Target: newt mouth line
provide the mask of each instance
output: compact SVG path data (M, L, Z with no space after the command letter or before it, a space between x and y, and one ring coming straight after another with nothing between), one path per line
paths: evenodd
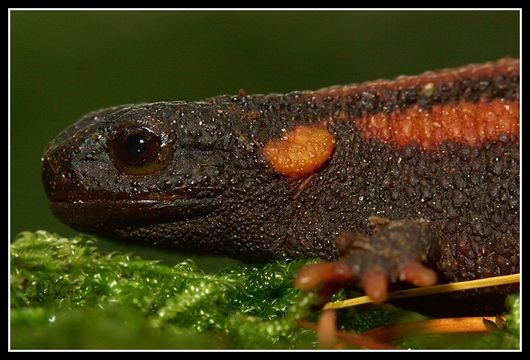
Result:
M105 227L109 228L134 227L178 221L204 216L218 207L221 201L212 198L206 198L192 199L180 198L173 201L157 199L105 200L93 200L69 202L51 202L51 209L54 214L65 223L83 230Z
M192 201L198 199L212 199L220 195L222 191L220 188L202 188L197 191L191 196L183 193L165 193L161 192L143 193L132 194L126 193L96 192L86 192L73 190L69 191L64 189L59 193L55 193L50 196L51 203L73 204L94 203L98 202L115 203L127 204L138 203L146 204L150 203L180 201Z

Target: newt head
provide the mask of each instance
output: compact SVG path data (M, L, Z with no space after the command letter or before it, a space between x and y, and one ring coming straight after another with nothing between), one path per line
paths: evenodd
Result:
M256 171L251 155L255 147L234 123L234 114L206 103L171 102L117 107L90 113L58 135L46 148L43 159L42 176L53 213L63 222L76 229L101 235L174 247L212 252L212 247L222 252L223 246L213 243L203 244L200 239L224 232L231 233L225 217L233 217L244 201L248 189L256 189L252 181L261 181L255 176L247 176L247 171Z

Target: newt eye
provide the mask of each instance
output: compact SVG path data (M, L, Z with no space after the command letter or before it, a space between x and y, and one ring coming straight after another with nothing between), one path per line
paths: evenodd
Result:
M163 160L160 155L161 151L161 142L157 135L149 129L141 127L129 127L119 132L115 137L112 144L111 152L116 161L118 166L123 170L131 174L141 175L150 173L160 169Z

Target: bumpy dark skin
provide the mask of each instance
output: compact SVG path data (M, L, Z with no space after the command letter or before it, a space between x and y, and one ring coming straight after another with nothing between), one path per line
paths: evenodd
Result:
M43 181L55 215L73 228L122 240L199 253L227 255L247 261L260 262L281 258L319 257L328 260L342 259L332 265L328 278L320 278L309 271L307 288L326 283L343 285L357 282L375 298L383 283L403 280L422 286L435 281L457 281L519 272L519 133L501 133L495 138L471 144L449 139L427 150L414 142L402 145L363 136L357 119L375 114L403 111L417 105L427 113L433 106L499 100L519 104L519 73L517 60L502 60L484 71L465 71L461 75L436 78L431 86L424 86L426 74L397 86L395 82L386 82L378 87L370 84L308 92L295 92L284 95L222 96L196 103L170 102L124 106L90 113L51 142L45 152L43 164ZM268 142L301 125L317 125L324 126L334 139L332 156L307 176L290 178L273 167L262 151ZM156 160L141 174L120 160L114 151L117 134L131 126L147 128L158 137L161 149ZM433 280L429 268L437 272ZM368 284L374 278L375 289Z

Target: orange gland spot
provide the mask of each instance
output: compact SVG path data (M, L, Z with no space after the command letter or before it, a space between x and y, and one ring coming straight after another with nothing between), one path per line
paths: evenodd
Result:
M417 143L424 149L433 149L442 143L449 140L459 143L476 146L487 140L494 140L504 133L511 135L519 136L519 103L503 99L495 99L490 101L484 100L477 103L462 101L456 103L433 106L430 110L422 109L418 104L402 111L398 110L388 114L379 113L362 118L358 122L361 132L365 138L377 140L397 146L402 147L412 143Z
M263 150L263 154L273 169L277 172L291 179L298 179L313 174L330 158L335 146L335 140L333 136L326 128L319 126L313 126L301 125L286 133L278 140L270 140L265 146Z

